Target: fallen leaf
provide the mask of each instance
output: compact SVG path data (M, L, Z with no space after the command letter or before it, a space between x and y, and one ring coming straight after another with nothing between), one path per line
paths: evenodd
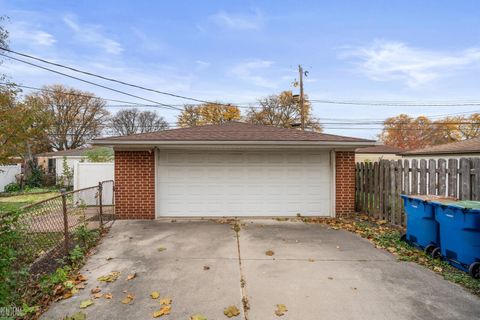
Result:
M314 262L316 261L312 258L309 258L308 261L310 262Z
M101 288L97 287L92 289L91 290L92 295L93 294L97 293L101 291Z
M287 307L283 304L277 304L276 307L277 305L277 310L275 310L275 315L280 316L282 316L288 311Z
M87 277L81 274L80 273L77 277L77 280L82 282L87 280Z
M103 295L105 299L112 299L113 295L112 297L112 293L106 293Z
M86 320L87 318L86 319L86 314L82 312L78 312L72 315L73 316L68 316L63 319L65 320Z
M161 294L157 291L152 291L150 295L152 299L158 299L160 295Z
M91 300L85 300L80 303L80 308L86 308L93 304L93 301Z
M159 247L157 250L160 252L167 250L165 247Z
M190 320L208 320L207 318L202 315L196 314L198 315L194 315L190 317Z
M274 251L270 250L268 250L264 253L268 256L273 256L274 255Z
M107 257L106 260L108 261L114 259L111 257Z
M124 298L121 302L124 304L129 304L134 300L134 296L132 294L128 294L127 297Z
M128 274L126 281L127 280L128 281L134 279L136 277L136 273L134 272L135 273Z
M160 305L170 305L172 303L172 299L167 297L168 298L163 298L159 300Z
M161 317L161 316L170 314L171 308L171 306L165 306L158 310L153 313L153 317L156 318Z
M117 280L121 272L113 271L108 274L108 275L97 278L98 281L109 282L113 282Z
M210 270L210 267L208 266L204 266L203 269L206 270Z
M67 291L69 292L64 293L62 297L64 299L68 299L72 297L73 295L72 291Z
M102 297L102 293L95 293L93 296L93 298L98 299Z
M333 280L333 277L328 277L329 280Z
M84 283L80 283L76 285L75 288L78 289L84 289L85 288L85 284Z
M227 307L224 311L224 315L230 318L233 317L238 316L240 313L239 309L235 306L232 305L232 306Z

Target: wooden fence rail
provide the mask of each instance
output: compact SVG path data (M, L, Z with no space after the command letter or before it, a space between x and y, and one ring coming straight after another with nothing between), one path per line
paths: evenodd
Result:
M480 201L480 157L478 158L443 159L399 160L382 160L378 162L365 162L356 164L356 211L368 213L378 219L385 220L392 224L405 225L405 217L403 209L403 202L399 194L413 194L447 196L465 200L475 200Z

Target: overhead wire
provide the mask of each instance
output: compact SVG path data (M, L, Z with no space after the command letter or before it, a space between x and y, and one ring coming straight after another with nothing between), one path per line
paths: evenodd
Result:
M74 76L52 69L20 59L13 57L0 53L0 55L10 59L24 63L44 70L58 74L80 81L118 93L132 97L152 103L163 106L182 111L183 109L146 98L133 94L129 93L116 89L100 84Z

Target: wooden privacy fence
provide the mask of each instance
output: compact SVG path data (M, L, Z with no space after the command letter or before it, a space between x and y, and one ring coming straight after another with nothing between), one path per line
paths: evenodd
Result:
M378 162L356 163L356 211L363 212L393 224L404 225L405 219L402 200L400 194L447 196L465 200L475 200L480 201L480 158L445 159L397 160L382 160Z

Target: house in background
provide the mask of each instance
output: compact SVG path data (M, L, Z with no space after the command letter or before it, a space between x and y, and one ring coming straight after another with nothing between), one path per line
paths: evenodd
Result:
M397 160L402 158L402 156L398 154L404 152L404 150L400 148L384 145L375 145L377 146L362 148L357 148L355 151L355 162L374 162L382 160Z
M465 158L480 157L480 137L476 137L471 139L445 144L428 147L421 149L406 151L401 154L404 159L437 159L442 158L447 160L450 159L456 159Z
M321 133L236 122L176 129L126 136L95 139L92 144L113 147L115 154L115 213L119 219L151 219L169 217L251 216L295 216L299 214L307 216L331 216L354 213L355 195L355 148L374 146L376 141Z
M98 147L86 147L84 148L79 148L75 149L58 151L54 152L49 152L36 155L38 164L44 171L45 173L50 174L55 176L58 184L59 178L64 174L64 162L73 173L75 167L78 162L85 162L87 158L86 153L97 148ZM70 184L74 183L71 180L69 183Z

